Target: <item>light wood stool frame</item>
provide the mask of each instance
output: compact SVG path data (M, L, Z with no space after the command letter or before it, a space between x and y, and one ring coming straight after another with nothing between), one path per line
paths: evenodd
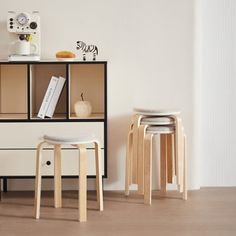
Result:
M62 198L61 191L62 193L61 182L61 145L59 144L51 143L47 141L44 141L37 145L36 166L35 193L34 206L34 214L36 219L40 219L40 212L41 190L41 172L42 152L45 145L54 145L54 208L62 208ZM78 203L79 209L79 221L83 222L87 221L87 158L86 147L84 143L82 144L70 144L78 148L79 154L79 205ZM100 146L98 141L94 141L95 149L96 176L96 180L97 200L99 210L103 212L103 195L102 182L101 167L101 163Z
M168 134L160 133L160 143L161 149L160 147L161 154L160 158L161 174L160 172L161 178L161 194L164 195L166 194L166 183L172 183L172 178L171 174L173 170L171 170L172 165L173 164L169 161L174 159L170 158L172 157L172 153L170 151L172 148L169 147L170 143L168 144L168 139L171 139L172 134ZM145 135L144 144L144 203L149 205L151 204L152 178L152 148L153 136L156 135L152 133L148 133ZM182 140L183 138L183 144L184 148L183 153L183 174L182 172L183 180L183 188L179 189L179 190L182 194L182 198L187 201L187 168L186 145L186 135L183 135Z
M166 182L172 184L173 176L176 175L178 189L183 195L183 199L187 200L187 169L186 146L186 135L184 135L183 127L181 118L177 115L173 115L169 116L166 116L174 119L175 127L175 131L172 135L162 134L160 142L161 158L161 191L162 195L165 195L166 189ZM146 131L148 125L141 125L141 121L143 117L149 117L145 115L137 114L133 115L127 139L126 152L126 166L125 189L125 195L128 196L129 194L129 186L132 184L138 184L138 194L144 194L144 187L146 183L144 182L146 167L144 167L144 158L148 153L144 152L145 141ZM174 152L172 151L174 146Z

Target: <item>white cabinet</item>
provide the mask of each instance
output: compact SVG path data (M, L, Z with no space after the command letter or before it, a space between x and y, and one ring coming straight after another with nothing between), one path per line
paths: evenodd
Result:
M2 176L12 176L10 177L19 176L35 176L35 164L36 166L35 150L26 150L1 150L1 159L0 172ZM79 166L78 161L78 149L62 149L62 175L67 176L78 176L78 170ZM53 175L53 168L54 164L53 151L46 149L43 151L42 170L42 176L49 176ZM95 171L94 150L91 149L87 150L88 160L88 166L87 175L91 176L95 175ZM104 149L101 150L102 158L101 160L102 164L102 173L104 176Z

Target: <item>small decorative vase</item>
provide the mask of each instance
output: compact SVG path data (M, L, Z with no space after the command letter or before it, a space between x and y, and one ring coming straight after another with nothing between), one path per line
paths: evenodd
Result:
M74 107L75 113L77 117L85 118L90 116L92 111L92 107L89 101L77 101L74 105Z

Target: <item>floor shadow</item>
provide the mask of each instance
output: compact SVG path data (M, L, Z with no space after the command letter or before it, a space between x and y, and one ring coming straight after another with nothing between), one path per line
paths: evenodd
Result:
M34 217L32 216L16 215L2 214L0 214L0 217L13 218L17 218L17 219L21 218L26 219L34 219Z

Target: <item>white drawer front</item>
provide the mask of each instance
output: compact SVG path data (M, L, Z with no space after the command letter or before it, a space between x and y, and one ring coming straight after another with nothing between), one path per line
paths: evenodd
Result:
M0 176L35 176L36 156L36 150L24 150L26 151L18 150L13 150L11 151L0 151ZM78 162L79 158L78 154L78 150L74 149L69 149L65 150L62 150L62 175L78 175L79 166ZM43 150L42 171L42 175L53 175L54 168L53 151L51 150ZM87 150L88 160L87 167L88 165L87 175L95 175L96 171L95 170L95 158L93 149ZM104 174L104 152L105 151L101 150L101 162L102 174ZM46 165L47 160L51 162L51 165Z
M80 122L76 123L72 122L62 123L55 123L49 122L45 123L39 122L41 123L31 123L0 123L0 148L35 148L39 142L41 137L46 134L50 135L59 136L63 136L63 135L75 137L81 133L90 133L95 134L98 140L100 141L101 147L104 147L104 126L103 122ZM92 147L92 145L89 146Z

